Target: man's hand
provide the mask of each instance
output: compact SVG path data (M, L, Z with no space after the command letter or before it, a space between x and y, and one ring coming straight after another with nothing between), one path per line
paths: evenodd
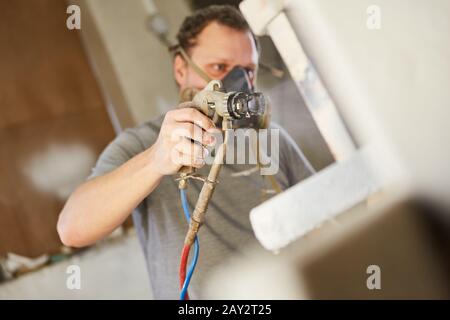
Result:
M212 120L196 109L194 109L192 103L190 102L181 104L178 109L172 110L166 113L158 138L151 148L151 158L156 170L163 175L168 175L176 173L183 166L188 166L200 168L204 165L208 150L203 146L208 145L212 146L215 142L214 135L221 131L216 129Z
M170 111L166 114L157 140L150 148L138 154L114 170L104 175L91 179L80 186L73 192L60 215L57 228L62 241L66 246L81 247L91 244L107 235L120 225L129 215L159 184L163 175L175 174L183 166L192 166L198 168L204 165L205 151L204 145L214 144L212 133L218 131L211 120L199 111L191 107L192 103L188 104L184 103L179 106L184 108Z

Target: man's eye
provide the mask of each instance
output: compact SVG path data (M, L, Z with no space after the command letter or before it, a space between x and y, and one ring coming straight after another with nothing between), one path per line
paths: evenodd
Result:
M226 70L226 65L224 64L214 64L212 67L214 71L218 72L222 72Z

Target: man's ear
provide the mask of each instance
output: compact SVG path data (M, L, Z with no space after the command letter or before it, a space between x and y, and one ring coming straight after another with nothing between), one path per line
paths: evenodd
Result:
M176 81L178 85L182 88L186 82L187 74L187 64L185 60L179 54L175 56L173 66L174 76Z

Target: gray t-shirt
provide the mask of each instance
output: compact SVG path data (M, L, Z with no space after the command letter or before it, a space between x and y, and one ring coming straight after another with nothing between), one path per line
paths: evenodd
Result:
M251 209L261 203L261 190L270 186L257 171L247 176L233 176L233 174L254 167L254 165L226 165L222 167L215 191L209 205L204 222L199 232L200 252L198 263L189 287L189 296L194 299L202 298L201 290L202 282L210 271L232 254L242 254L241 249L245 246L257 243L249 221L249 213ZM176 176L165 176L159 186L133 211L133 219L145 257L151 285L155 299L178 299L180 291L179 287L178 272L181 252L188 225L183 214ZM136 155L144 151L156 141L163 117L159 118L123 132L112 142L108 145L99 158L90 178L103 175L117 168ZM279 170L275 177L282 189L286 189L313 174L313 169L290 136L281 128L273 124L270 127L280 129L279 150ZM187 196L192 212L203 182L190 179L187 190ZM198 173L206 176L210 167L205 165Z

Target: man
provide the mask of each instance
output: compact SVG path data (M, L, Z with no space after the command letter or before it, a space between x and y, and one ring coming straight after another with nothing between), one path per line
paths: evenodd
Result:
M202 145L214 145L213 135L218 130L210 119L195 108L171 109L165 116L121 133L103 152L90 178L71 195L60 215L57 228L62 241L67 246L80 247L89 245L106 236L123 223L132 212L138 236L144 252L155 299L177 299L179 295L178 268L180 255L188 225L184 219L178 193L178 185L173 176L184 165L198 168L200 173L207 174L207 167L203 167L205 152ZM245 70L251 85L255 82L258 63L257 43L245 20L237 10L229 6L211 6L193 14L184 21L177 36L180 48L184 49L189 57L176 53L173 65L174 75L181 92L188 88L202 89L208 82L201 75L214 79L223 79L236 67ZM245 176L236 177L233 173L251 167L244 165L226 165L222 170L203 225L199 234L201 249L200 258L189 288L190 298L201 298L201 283L210 270L232 253L239 252L242 247L256 241L249 222L249 211L260 203L261 190L265 185L258 172ZM279 145L280 171L274 176L284 190L310 175L312 168L287 133L281 129ZM202 183L190 179L187 194L191 208L195 205ZM202 136L180 136L183 143L174 140L173 133L180 131L192 132L201 127ZM180 161L172 161L171 154L175 151L180 157ZM202 144L195 143L185 137L191 138Z

